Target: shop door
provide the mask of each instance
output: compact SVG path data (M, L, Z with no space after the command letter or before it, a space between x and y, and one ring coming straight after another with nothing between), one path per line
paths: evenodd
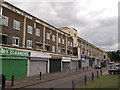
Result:
M2 63L2 70L3 74L5 74L7 79L11 79L11 75L14 75L16 79L17 78L26 77L27 75L27 60L26 59L18 60L7 60L9 59L5 60L3 58Z
M65 71L66 71L70 69L70 62L62 62L62 67L63 65L62 70Z
M57 72L61 71L61 59L50 59L50 73Z
M46 67L47 69L46 63L48 62L44 61L33 60L31 61L30 62L30 68L29 72L30 72L29 74L30 76L34 75L38 75L41 71L43 75L44 74L47 72L46 69L47 71Z

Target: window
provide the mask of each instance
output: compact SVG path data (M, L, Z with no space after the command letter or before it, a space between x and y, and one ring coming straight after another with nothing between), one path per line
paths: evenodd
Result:
M15 29L20 30L20 22L16 20L14 20L13 27Z
M0 15L0 24L4 26L8 26L8 17L4 16L1 17Z
M74 32L74 38L76 38L76 34Z
M31 40L27 40L27 48L32 48L32 41Z
M19 46L19 37L13 37L12 44L14 46Z
M50 39L50 35L51 34L47 33L47 36L46 36L49 41Z
M52 46L52 52L55 52L55 46Z
M81 43L79 41L78 46L81 46Z
M68 41L68 46L70 46L70 41Z
M64 39L62 39L62 44L64 44Z
M71 43L71 48L72 46L72 41Z
M36 36L40 36L40 30L38 29L36 29Z
M7 36L3 35L0 35L0 44L7 44Z
M58 42L61 43L61 38L58 38Z
M49 45L45 45L45 50L47 51L51 51L51 46Z
M52 41L55 41L55 35L52 35Z
M61 53L61 47L58 47L58 53Z
M32 34L32 31L33 27L28 25L28 26L27 32L30 34Z

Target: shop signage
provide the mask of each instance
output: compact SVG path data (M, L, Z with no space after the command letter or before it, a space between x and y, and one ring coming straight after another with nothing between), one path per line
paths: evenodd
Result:
M92 61L94 61L96 59L93 57L88 58Z
M86 60L86 56L81 56L81 60L84 61Z
M60 58L60 56L52 56L52 58Z
M58 55L51 55L51 58L61 58L62 60L62 57Z
M29 56L29 52L23 51L13 50L2 48L0 48L0 54L7 54L16 55Z
M81 56L81 58L86 58L86 56Z
M44 58L51 58L50 54L46 54L38 52L31 52L31 55L29 56L33 57Z
M71 58L69 57L62 57L63 61L64 59L67 60L71 60Z

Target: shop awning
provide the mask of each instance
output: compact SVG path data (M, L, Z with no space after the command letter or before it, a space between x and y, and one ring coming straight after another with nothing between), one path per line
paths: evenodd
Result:
M71 62L71 60L62 60L62 62Z

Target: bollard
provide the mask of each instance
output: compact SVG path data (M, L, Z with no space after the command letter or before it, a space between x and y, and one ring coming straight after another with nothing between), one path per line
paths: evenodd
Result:
M6 84L6 77L3 73L2 75L2 89L4 89Z
M52 86L50 89L51 90L53 90Z
M97 72L97 79L98 77L98 70Z
M88 70L88 65L87 68Z
M102 68L100 71L102 77Z
M77 73L77 69L76 67L76 71Z
M39 80L41 80L42 72L40 72L39 75Z
M14 84L14 75L12 75L11 82L11 86L15 85Z
M85 86L87 82L87 76L85 74Z
M74 82L72 79L72 90L74 90L75 87Z
M92 73L92 80L94 80L94 73Z
M84 71L84 66L83 69Z

